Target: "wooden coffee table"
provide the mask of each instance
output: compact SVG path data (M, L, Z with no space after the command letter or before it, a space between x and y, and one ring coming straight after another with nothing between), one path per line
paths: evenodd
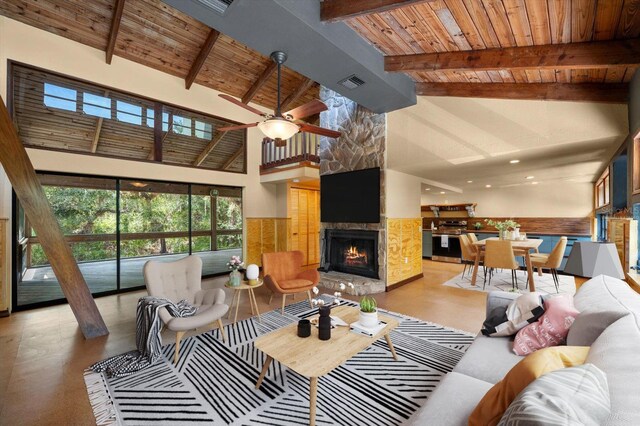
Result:
M297 322L264 335L256 339L254 343L255 347L267 355L263 368L256 384L256 389L259 388L273 359L303 376L310 378L310 425L315 425L317 387L318 378L327 374L384 336L394 359L398 359L389 335L390 331L397 327L399 323L396 319L379 314L379 319L387 323L386 327L373 337L363 336L350 331L348 327L337 327L331 330L331 339L326 341L319 340L317 327L313 326L311 337L303 338L297 337ZM331 315L339 317L349 324L358 320L359 314L358 308L340 306L332 309Z

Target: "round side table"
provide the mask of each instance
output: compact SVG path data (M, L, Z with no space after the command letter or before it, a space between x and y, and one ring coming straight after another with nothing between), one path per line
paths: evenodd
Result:
M254 293L254 289L259 287L263 285L264 281L260 279L256 285L249 285L247 280L243 280L239 286L233 286L225 285L226 288L234 290L234 292L232 300L227 318L229 319L233 310L235 304L235 311L233 323L234 325L237 322L238 310L240 302L242 291L247 291L249 298L251 310L252 315L257 315L259 322L261 320L256 298Z

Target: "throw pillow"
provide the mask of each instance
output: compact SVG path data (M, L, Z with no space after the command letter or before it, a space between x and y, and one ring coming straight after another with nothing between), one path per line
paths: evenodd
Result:
M542 297L539 293L531 292L520 296L509 304L506 308L502 307L495 308L484 322L482 331L483 335L492 337L511 336L529 324L538 320L544 312Z
M526 355L534 352L542 348L559 345L563 343L574 320L579 313L574 307L571 295L561 295L549 299L544 302L545 309L545 313L540 317L538 322L530 324L519 331L516 335L513 348L514 352L519 355Z
M511 404L499 422L499 426L516 426L525 424L530 426L559 425L600 425L605 424L611 411L611 404L606 376L602 371L592 364L583 365L559 370L548 373L533 382L523 390Z
M571 367L583 364L590 347L574 347L564 346L544 349L536 352L526 357L512 368L501 381L494 385L485 395L476 407L469 418L469 426L492 425L497 425L504 413L517 395L536 379L546 373L566 367Z

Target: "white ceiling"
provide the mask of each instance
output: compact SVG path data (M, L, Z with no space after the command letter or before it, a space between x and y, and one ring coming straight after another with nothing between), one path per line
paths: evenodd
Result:
M489 183L495 188L529 184L533 181L544 183L561 180L579 182L594 182L598 172L628 135L627 106L619 104L455 98L451 97L418 97L417 105L388 114L388 166L392 169L424 178L433 182L424 186L436 189L455 187L462 191L484 187ZM516 164L509 164L512 159L521 160ZM535 176L534 180L526 180L525 176Z

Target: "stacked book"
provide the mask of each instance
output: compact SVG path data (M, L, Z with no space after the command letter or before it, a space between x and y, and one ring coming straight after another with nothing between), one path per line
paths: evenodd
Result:
M387 323L383 321L379 321L377 325L373 327L366 327L361 325L359 321L350 324L350 329L352 332L370 337L372 337L377 334L384 329Z

